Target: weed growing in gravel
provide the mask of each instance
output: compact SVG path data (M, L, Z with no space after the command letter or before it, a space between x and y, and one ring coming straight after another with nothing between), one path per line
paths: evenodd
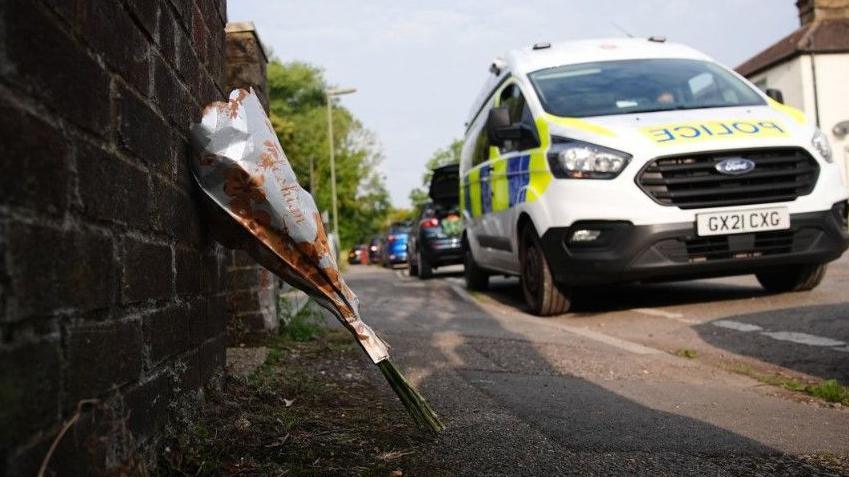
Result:
M675 355L681 357L689 359L694 359L698 357L698 353L694 350L689 349L685 348L681 348L675 352Z
M806 392L812 395L831 402L838 402L845 405L849 405L849 388L840 384L834 379L830 379L816 385L806 387Z
M765 373L759 372L746 365L741 364L737 364L727 367L730 371L749 376L759 381L793 391L802 392L829 402L834 402L849 406L849 387L843 386L834 379L827 380L813 384L805 383L797 378L773 373Z
M280 334L285 337L294 341L302 342L313 340L321 336L325 329L324 324L325 320L317 305L313 302L309 302L298 311L281 318ZM286 307L280 306L280 310L286 310Z

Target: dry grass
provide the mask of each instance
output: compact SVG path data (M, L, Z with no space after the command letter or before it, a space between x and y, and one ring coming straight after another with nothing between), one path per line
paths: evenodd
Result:
M165 442L159 469L164 475L387 475L406 466L416 455L416 449L428 442L429 437L418 432L400 405L386 398L372 383L373 373L380 379L378 372L362 355L346 332L333 330L312 341L302 342L279 336L267 340L269 358L252 377L244 378L227 377L221 391L210 391L205 404L191 415L179 417L170 438Z

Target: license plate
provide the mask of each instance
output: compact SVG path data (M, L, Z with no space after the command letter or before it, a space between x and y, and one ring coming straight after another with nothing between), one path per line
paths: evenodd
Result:
M777 230L784 230L790 228L790 217L788 209L784 207L769 208L697 214L697 232L699 236L706 236L736 234Z

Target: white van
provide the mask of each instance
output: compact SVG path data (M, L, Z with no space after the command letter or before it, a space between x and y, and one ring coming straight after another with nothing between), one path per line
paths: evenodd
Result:
M654 38L574 41L515 50L491 64L489 79L470 113L460 167L460 196L464 217L465 278L469 289L485 289L490 273L518 275L530 309L541 316L567 312L573 287L634 281L667 280L754 274L766 289L777 292L813 289L823 278L827 262L837 259L849 244L847 229L847 190L825 136L797 110L781 104L779 91L761 92L748 81L693 49Z

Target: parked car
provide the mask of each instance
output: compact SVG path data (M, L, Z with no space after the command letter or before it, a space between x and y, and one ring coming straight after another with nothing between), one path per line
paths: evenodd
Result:
M407 245L409 229L409 224L402 222L396 222L391 224L383 241L382 258L382 262L383 266L391 267L397 264L406 263L407 257Z
M361 264L366 262L366 259L368 247L364 244L358 244L353 247L349 250L348 257L348 263L353 265L354 264Z
M760 91L755 85L698 51L657 38L578 41L514 50L491 64L491 75L474 104L465 137L460 166L464 212L465 278L469 289L485 289L490 273L518 275L528 307L539 316L568 311L573 290L580 286L651 280L677 280L753 273L766 290L776 292L811 290L822 281L827 263L840 257L849 245L846 215L848 193L825 134L800 111L782 104L780 90Z
M368 246L368 250L367 254L368 258L368 263L372 264L379 263L381 257L383 245L381 236L373 237Z
M459 165L453 164L434 169L429 189L430 201L421 208L416 225L410 235L407 257L410 274L425 279L431 278L435 269L442 266L462 263L464 258L462 246L462 225L459 204Z

